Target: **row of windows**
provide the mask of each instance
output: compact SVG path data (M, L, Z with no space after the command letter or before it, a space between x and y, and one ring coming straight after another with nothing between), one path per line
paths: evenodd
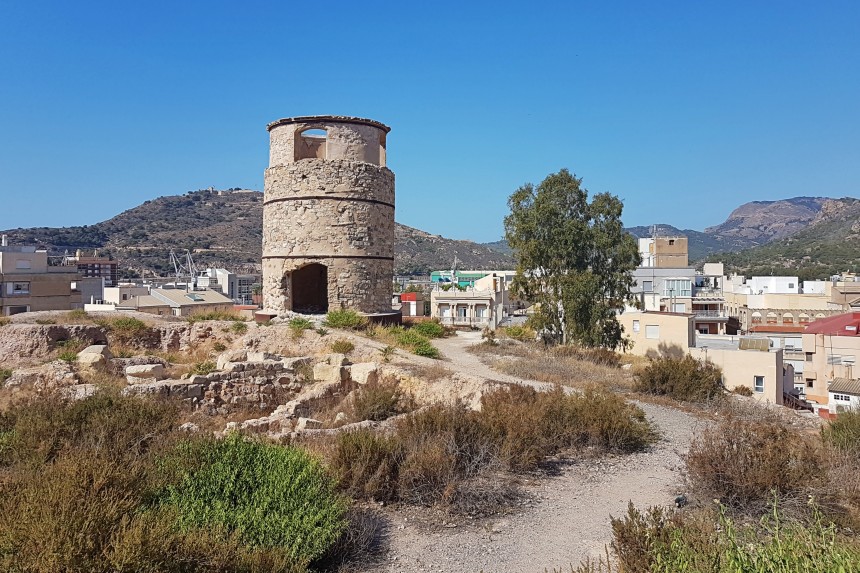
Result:
M834 400L839 401L850 402L852 398L848 395L842 394L834 394Z
M5 287L2 287L2 292L8 296L15 295L25 295L30 294L30 282L11 282L5 283Z

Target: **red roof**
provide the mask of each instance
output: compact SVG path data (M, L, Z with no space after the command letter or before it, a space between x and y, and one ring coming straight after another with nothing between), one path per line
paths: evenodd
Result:
M759 333L772 333L776 334L785 333L802 333L805 331L806 327L802 325L755 325L750 328L750 332Z
M813 322L808 325L804 332L806 334L824 334L842 336L858 336L860 333L860 312L853 312L820 319Z

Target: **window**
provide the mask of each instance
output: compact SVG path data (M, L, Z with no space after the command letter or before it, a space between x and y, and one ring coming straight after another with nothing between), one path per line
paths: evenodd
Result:
M7 294L12 295L21 295L30 294L30 282L11 282L7 284Z
M633 320L632 327L633 332L636 333L640 332L640 321L638 320Z
M477 318L485 318L486 316L486 306L483 306L479 305L475 307L475 314Z
M646 280L648 281L643 281L642 286L643 284L643 292L649 293L653 292L653 281L651 280Z
M16 269L21 269L26 270L31 269L31 261L29 260L17 260L16 263Z
M672 306L672 312L679 313L685 313L686 311L686 307L684 303L674 303Z
M795 288L795 287L794 283L788 283L788 288L791 289Z
M668 279L664 281L664 289L663 296L690 297L692 292L691 284L692 286L691 279Z
M646 325L646 339L659 339L659 325Z
M842 359L841 355L836 355L830 354L828 355L827 356L827 364L830 365L838 365L842 364Z
M671 246L675 244L675 240L674 239L670 239L669 241L669 245Z
M443 317L447 318L451 316L451 309L449 305L445 304L446 305L441 305L439 306L440 316Z
M6 315L10 316L21 313L29 312L30 308L29 306L7 306L6 309Z
M834 400L839 401L850 402L852 398L848 395L842 394L834 394Z
M805 355L805 361L808 362L812 362L813 360L813 353L811 352L806 352Z
M457 309L457 316L458 318L465 319L467 315L467 307L463 306L458 306Z
M806 379L806 387L809 388L813 388L814 384L814 380L812 379Z
M754 376L754 391L758 393L764 393L764 376Z

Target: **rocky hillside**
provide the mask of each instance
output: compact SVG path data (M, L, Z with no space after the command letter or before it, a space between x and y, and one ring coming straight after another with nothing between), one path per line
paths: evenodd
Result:
M720 237L724 240L741 239L761 244L788 237L804 229L814 222L825 203L833 200L820 197L798 197L789 199L774 201L754 201L740 206L731 213L725 222L719 225L706 228L703 233L711 236Z
M250 271L259 267L261 256L262 226L262 193L248 190L211 191L201 190L180 195L160 197L124 212L104 222L81 227L15 229L4 231L12 244L36 244L48 247L52 254L59 255L81 249L115 257L119 262L125 276L167 275L173 271L169 258L171 248L181 254L187 249L192 251L195 262L199 267L216 266ZM456 255L461 268L512 268L513 263L510 257L472 242L451 240L398 224L396 230L395 272L399 274L423 274L435 269L449 268Z
M799 276L802 280L813 279L823 279L843 271L860 272L860 200L851 198L821 200L819 209L806 226L788 237L736 253L722 253L711 256L711 260L720 260L726 263L727 270L750 275L762 275L769 274Z

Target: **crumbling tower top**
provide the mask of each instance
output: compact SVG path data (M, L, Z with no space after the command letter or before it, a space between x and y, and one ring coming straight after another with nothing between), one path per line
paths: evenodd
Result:
M384 168L386 160L386 135L391 129L380 122L368 119L344 116L302 116L280 119L267 125L270 136L270 166L284 165L307 159L341 160L370 163Z

